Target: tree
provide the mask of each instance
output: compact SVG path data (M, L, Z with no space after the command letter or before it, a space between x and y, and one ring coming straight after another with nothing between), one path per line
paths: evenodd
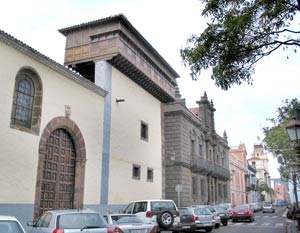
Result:
M274 193L274 190L270 187L268 186L266 182L265 182L260 178L261 179L257 179L256 182L256 187L255 191L259 193L261 195L263 195L264 192L268 194L272 197Z
M300 102L295 98L290 101L287 99L283 101L283 105L276 110L278 114L276 118L271 118L267 119L272 125L263 128L263 132L265 136L263 140L264 145L265 149L278 159L280 166L279 171L282 177L288 180L290 179L291 169L291 165L290 167L291 162L296 160L297 156L292 146L291 147L291 142L289 137L285 129L285 127L292 118L294 109L300 108Z
M293 30L292 22L300 11L300 0L201 0L205 5L201 15L206 17L210 17L210 22L205 30L200 36L192 35L187 41L186 47L180 51L184 65L190 67L192 79L196 80L202 69L212 68L212 74L211 78L215 80L215 84L225 90L229 88L234 84L240 85L243 81L252 84L253 80L251 76L254 72L254 65L262 58L271 54L280 48L286 49L291 48L296 52L300 44L300 30Z

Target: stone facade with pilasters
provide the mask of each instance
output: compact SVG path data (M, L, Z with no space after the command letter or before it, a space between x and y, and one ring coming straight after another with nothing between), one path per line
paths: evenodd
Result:
M164 105L165 121L165 125L164 129L165 137L165 151L166 155L164 163L166 174L166 197L174 200L182 206L187 206L195 204L230 202L230 185L229 163L228 152L229 150L226 133L221 137L215 132L214 121L214 108L212 102L208 101L206 94L198 102L198 107L193 109L187 109L184 99L180 99L179 89L177 92L177 100L170 104ZM179 192L175 190L178 185L183 189Z

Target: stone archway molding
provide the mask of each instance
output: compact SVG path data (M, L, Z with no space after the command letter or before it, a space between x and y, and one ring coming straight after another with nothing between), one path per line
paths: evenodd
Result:
M34 214L34 220L39 216L39 212L42 180L43 174L43 164L45 156L47 153L46 148L46 144L49 137L52 132L58 128L62 128L66 130L71 136L73 140L76 152L75 180L74 187L74 194L73 209L82 209L83 205L84 189L85 167L86 161L86 151L84 139L82 134L79 128L76 123L69 118L64 116L56 117L49 122L42 132L39 144L39 153L37 173L36 189L35 193Z

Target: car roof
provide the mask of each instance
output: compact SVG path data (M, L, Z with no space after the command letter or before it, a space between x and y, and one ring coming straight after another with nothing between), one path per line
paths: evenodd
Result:
M131 214L119 213L115 213L113 214L103 214L106 216L138 216L135 214Z
M152 201L159 202L163 202L167 201L174 202L173 200L169 199L151 199L147 200L141 200L131 201L134 202L154 202Z
M7 220L14 221L18 221L16 217L12 216L2 215L0 215L0 220Z
M49 212L59 214L75 213L98 213L94 210L88 209L78 210L80 209L65 209L63 210L50 210L46 212Z

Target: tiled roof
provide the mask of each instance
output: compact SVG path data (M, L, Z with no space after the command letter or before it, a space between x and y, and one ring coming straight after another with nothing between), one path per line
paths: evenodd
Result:
M71 70L60 64L46 56L29 46L5 32L1 30L0 31L0 41L21 52L41 63L47 66L53 70L74 81L94 92L102 96L106 96L107 92L93 83Z

